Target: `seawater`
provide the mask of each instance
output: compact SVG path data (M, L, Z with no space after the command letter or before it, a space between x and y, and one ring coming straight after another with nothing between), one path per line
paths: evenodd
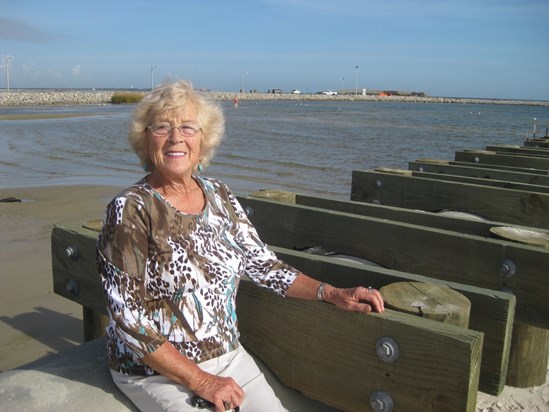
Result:
M389 102L316 101L243 101L237 110L229 103L221 103L226 116L226 135L211 164L203 173L224 180L235 193L245 194L255 190L272 188L344 199L349 199L352 171L382 167L407 168L408 162L423 157L452 160L456 150L483 149L488 145L503 144L522 144L525 138L532 136L534 119L537 119L537 135L542 136L549 121L549 108L538 106L477 104L445 104ZM0 120L0 187L26 187L50 185L91 184L127 186L145 174L139 167L137 160L127 141L127 128L134 106L101 105L95 106L0 108L0 115L31 114L69 114L77 117L25 120Z

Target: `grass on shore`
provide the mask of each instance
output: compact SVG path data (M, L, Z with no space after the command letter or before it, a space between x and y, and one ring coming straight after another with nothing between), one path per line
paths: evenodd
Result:
M139 103L143 98L143 93L133 92L117 92L112 95L111 99L111 103L114 104L132 104Z

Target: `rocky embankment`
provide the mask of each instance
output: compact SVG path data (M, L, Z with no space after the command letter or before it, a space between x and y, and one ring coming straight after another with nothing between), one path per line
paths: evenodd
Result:
M232 101L235 95L241 100L287 100L308 101L327 100L350 101L370 101L389 102L394 101L424 103L482 104L503 104L549 106L549 101L514 100L460 98L405 96L393 96L357 95L349 94L334 96L330 96L319 94L286 94L207 92L214 100L223 101ZM23 91L15 90L0 92L0 107L14 107L60 105L110 104L112 95L118 92L128 92L112 90L107 91L57 90Z

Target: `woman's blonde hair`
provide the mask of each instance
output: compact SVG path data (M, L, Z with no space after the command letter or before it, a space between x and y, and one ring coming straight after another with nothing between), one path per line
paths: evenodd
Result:
M161 115L173 113L190 104L196 108L198 124L202 129L203 137L201 143L201 151L200 162L201 166L207 166L212 158L224 135L224 117L222 109L215 103L209 100L202 94L194 90L192 84L187 81L178 81L178 82L162 85L156 88L145 96L135 109L129 128L129 141L142 166L151 166L147 151L147 127L153 119Z

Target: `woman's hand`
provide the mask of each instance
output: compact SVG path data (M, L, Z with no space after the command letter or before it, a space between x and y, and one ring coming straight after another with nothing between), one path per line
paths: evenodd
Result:
M200 397L215 404L216 412L223 412L227 410L232 410L241 404L244 398L244 392L240 386L230 377L221 377L210 374L201 369L198 365L183 355L168 342L164 342L157 350L146 355L143 359L146 364L159 373L171 380L186 387ZM227 408L223 403L227 403Z
M221 377L204 372L202 378L191 388L193 392L202 398L208 400L215 405L215 412L223 412L227 410L232 410L241 404L244 398L244 392L240 386L230 377Z
M322 299L323 301L331 303L344 310L365 313L373 311L380 312L384 312L384 303L380 293L376 289L360 287L346 288L336 288L328 284L324 284L320 294L319 291L320 282L302 273L301 272L290 286L286 292L286 296L288 297L312 300Z
M329 285L325 285L323 293L323 300L332 304L344 310L366 313L373 311L378 312L384 312L384 303L380 293L376 289L360 287L348 288L336 288Z

